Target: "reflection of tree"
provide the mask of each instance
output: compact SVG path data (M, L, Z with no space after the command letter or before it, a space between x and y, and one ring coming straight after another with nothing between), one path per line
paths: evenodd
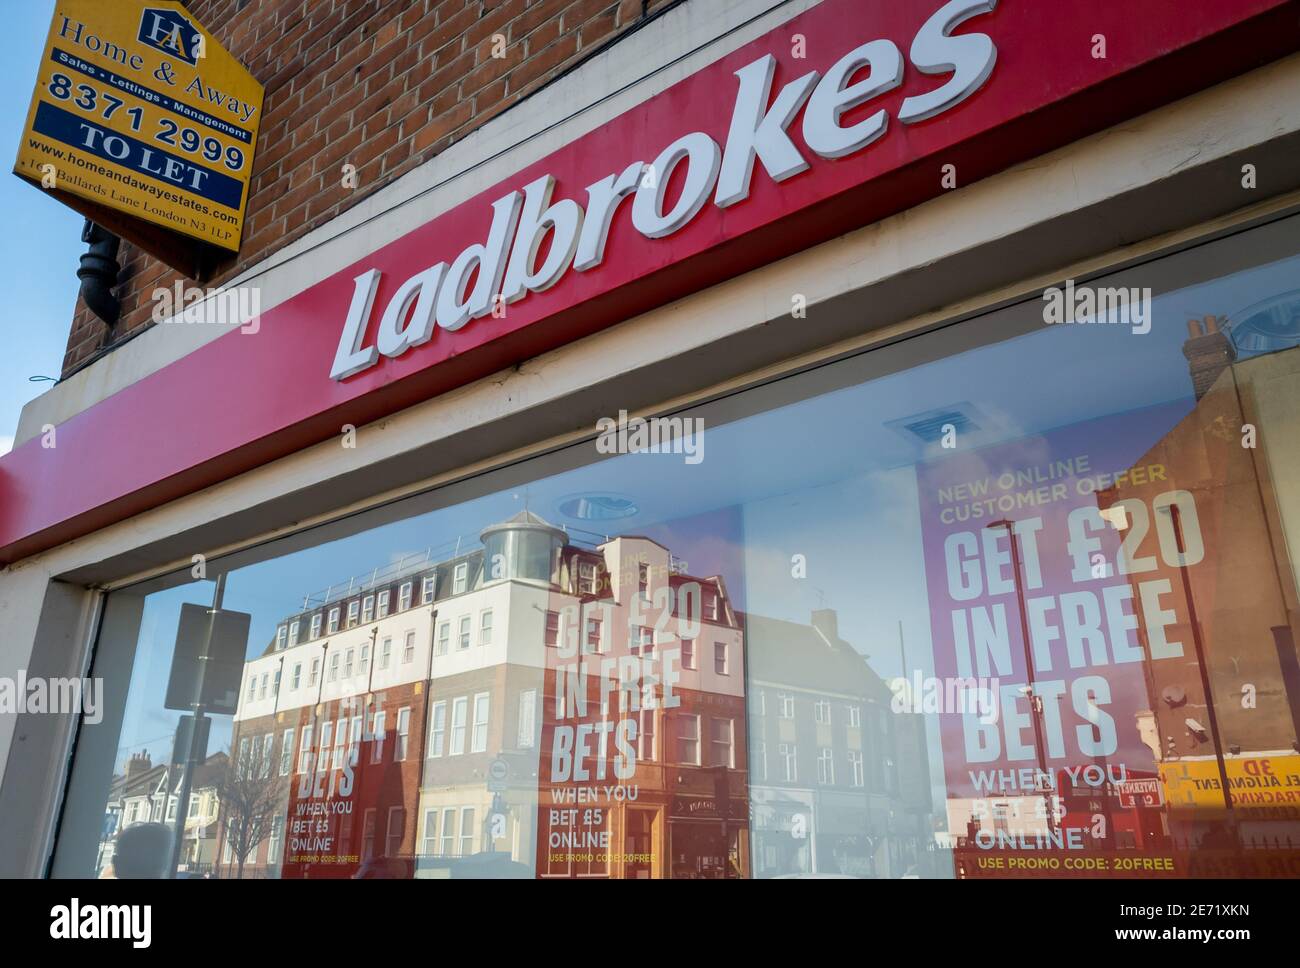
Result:
M283 804L287 790L284 779L275 775L275 771L266 771L266 776L251 763L240 763L236 757L231 757L225 769L217 775L215 786L220 805L220 830L236 861L237 877L241 878L247 859L271 833L273 823Z

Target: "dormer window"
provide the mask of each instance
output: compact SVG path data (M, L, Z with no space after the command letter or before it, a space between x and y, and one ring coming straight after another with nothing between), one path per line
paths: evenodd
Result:
M410 581L401 585L399 592L399 599L398 610L405 610L411 608L413 585Z
M340 609L336 607L329 610L327 629L330 634L337 632L339 628L340 616Z
M362 604L362 622L367 623L373 620L374 615L375 597L371 595L365 597Z
M290 623L288 630L288 645L298 645L300 629L300 622L296 620Z
M390 591L386 589L379 592L377 601L378 617L382 618L388 615L390 608Z
M276 645L276 650L279 651L285 649L288 639L288 631L287 626L282 625L277 628Z
M453 577L453 594L462 594L467 590L468 578L468 562L461 562L455 566Z
M312 616L310 624L310 638L315 639L319 637L321 633L322 621L321 613L317 613Z
M596 591L596 564L588 561L580 561L578 565L578 593L585 595L594 595Z
M422 582L422 604L431 604L434 598L435 580L434 576L430 575L425 577Z
M348 603L347 616L347 622L349 628L357 624L360 610L360 604L359 600L354 600Z

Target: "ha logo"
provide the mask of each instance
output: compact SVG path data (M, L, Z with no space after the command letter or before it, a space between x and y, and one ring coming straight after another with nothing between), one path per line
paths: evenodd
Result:
M191 65L196 67L202 43L202 34L195 25L178 12L170 9L146 7L143 12L138 38L140 42Z

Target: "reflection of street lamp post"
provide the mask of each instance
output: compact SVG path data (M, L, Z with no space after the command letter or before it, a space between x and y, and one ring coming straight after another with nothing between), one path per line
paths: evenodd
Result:
M1210 730L1224 801L1228 829L1235 841L1237 835L1233 802L1211 689L1208 670L1196 607L1192 593L1186 561L1186 549L1181 522L1181 513L1178 505L1173 503L1156 508L1160 512L1170 516L1179 558L1179 568L1185 597L1187 602L1190 627L1197 660L1198 671L1205 701Z
M1035 749L1039 770L1040 783L1048 775L1042 721L1044 706L1042 698L1034 692L1034 670L1026 604L1021 578L1020 550L1013 522L1008 519L990 522L989 527L1005 527L1008 533L1015 589L1018 605L1026 667L1026 684L1020 691L1029 699L1035 736ZM1057 829L1054 806L1051 800L1051 791L1054 787L1054 783L1047 783L1043 791L1049 833Z

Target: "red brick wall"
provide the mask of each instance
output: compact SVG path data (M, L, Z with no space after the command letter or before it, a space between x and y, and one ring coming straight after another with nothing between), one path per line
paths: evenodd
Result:
M204 284L215 285L331 219L376 190L429 159L641 22L682 0L188 0L187 7L267 88L241 251ZM151 323L153 289L170 286L180 275L125 242L118 257L125 270L117 293L123 304L122 319L112 331L78 301L62 370L65 376ZM353 190L342 186L344 163L356 166L359 185ZM492 57L493 34L506 36L505 57Z

